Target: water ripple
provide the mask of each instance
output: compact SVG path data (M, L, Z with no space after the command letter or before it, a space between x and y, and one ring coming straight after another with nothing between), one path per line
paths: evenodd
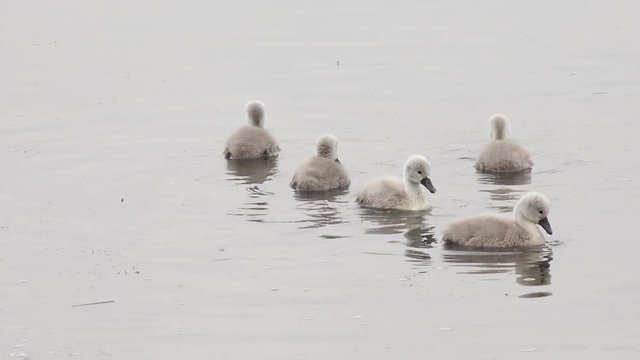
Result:
M551 282L551 276L550 269L553 258L552 248L548 245L527 249L510 249L482 250L463 248L454 245L446 244L442 259L451 266L459 268L458 274L489 274L508 273L513 272L517 275L516 282L521 285L528 286L549 285Z
M229 213L229 215L248 217L248 221L253 222L265 222L264 218L267 214L270 207L269 202L264 198L274 195L273 193L262 190L256 185L245 188L248 193L248 200L237 209L241 212L233 213Z
M530 169L525 171L518 172L512 173L484 173L476 172L479 184L492 185L512 186L517 185L527 185L531 183L531 173Z
M434 226L428 224L425 219L426 211L405 211L362 208L360 211L360 216L364 222L369 223L364 232L368 234L387 235L402 234L405 240L406 249L404 254L408 262L422 266L431 265L431 257L427 250L433 248L436 242L434 230Z
M348 192L345 190L335 190L337 191L319 192L294 192L294 198L298 201L296 208L307 217L299 221L300 225L300 229L318 228L343 223L343 217L340 210L340 206L349 203L341 198Z
M242 184L261 184L272 179L277 173L278 157L273 158L265 158L241 160L227 160L227 180Z

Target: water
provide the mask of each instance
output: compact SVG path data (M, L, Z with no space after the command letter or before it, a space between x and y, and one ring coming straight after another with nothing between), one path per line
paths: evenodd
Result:
M599 4L579 1L516 4L509 2L410 2L393 5L380 2L301 4L297 2L218 4L206 2L138 4L81 2L47 3L2 1L0 7L1 84L0 145L0 352L6 358L59 359L123 359L388 358L428 356L451 358L637 358L640 352L640 282L633 269L640 246L633 228L639 209L637 120L640 115L640 57L636 3ZM444 226L455 218L480 212L509 212L522 194L533 189L549 196L554 234L544 248L495 252L445 248L439 239ZM360 209L353 201L361 183L378 175L399 175L405 158L416 152L430 157L436 194L429 196L435 208L423 214ZM294 168L313 153L317 138L331 132L340 139L339 157L352 176L352 189L323 197L295 195L288 186ZM512 117L513 135L533 152L533 172L508 178L475 174L472 160L487 142L487 117L498 111ZM243 105L254 98L267 103L267 125L284 148L279 159L242 165L222 159L225 138L244 121Z

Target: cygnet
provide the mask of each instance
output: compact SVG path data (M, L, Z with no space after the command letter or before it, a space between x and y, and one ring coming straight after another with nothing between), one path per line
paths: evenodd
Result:
M420 155L412 155L407 160L403 169L403 178L387 177L375 179L365 184L356 199L357 203L365 207L387 209L412 210L427 210L431 208L431 205L427 198L427 192L425 188L432 193L436 192L430 177L430 167L429 163L425 157Z
M242 127L228 138L224 152L225 159L246 159L267 158L276 156L280 149L274 137L264 128L265 118L265 113L264 104L259 101L252 101L247 104L246 109L249 125Z
M481 172L492 173L517 172L531 169L533 165L528 151L516 142L508 138L510 133L510 127L508 118L500 114L496 114L489 119L491 141L482 151L475 164L475 169Z
M545 243L545 237L538 225L548 234L553 234L548 218L550 207L548 199L540 193L532 192L524 195L517 203L511 216L490 214L473 216L458 220L450 224L444 232L443 241L463 246L472 247L502 248L511 247L521 247L541 245Z
M332 135L326 135L321 137L317 145L317 155L308 160L299 166L295 172L291 181L290 186L294 189L300 191L324 191L342 189L348 188L350 184L350 179L344 167L339 160L337 152L338 142L337 138Z

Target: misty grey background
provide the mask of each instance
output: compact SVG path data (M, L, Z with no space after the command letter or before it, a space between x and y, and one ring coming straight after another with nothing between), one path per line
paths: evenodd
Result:
M640 282L636 272L638 199L638 126L640 90L637 2L555 1L527 2L497 1L320 2L124 1L28 1L0 0L0 331L0 353L3 358L56 359L324 359L457 358L462 359L551 358L636 359L640 353ZM520 195L532 189L546 194L553 204L549 219L555 231L547 247L533 251L492 253L444 249L438 240L443 227L455 218L484 211L509 211ZM415 152L430 157L435 188L431 214L403 214L360 210L353 202L358 186L373 176L400 174L404 159ZM313 154L317 138L331 132L340 139L339 157L352 174L352 190L323 199L295 196L287 184L296 165ZM505 180L475 174L472 160L488 139L487 117L498 111L512 118L513 135L532 151L535 167L531 175ZM227 135L245 122L244 103L255 98L267 103L267 126L281 142L282 154L276 161L241 167L226 163L221 155ZM71 305L110 300L114 303L81 307Z

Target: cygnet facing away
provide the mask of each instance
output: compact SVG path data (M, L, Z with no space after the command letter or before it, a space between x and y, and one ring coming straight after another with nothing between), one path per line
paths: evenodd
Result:
M332 135L326 135L321 137L317 145L317 155L308 160L299 166L295 172L291 181L290 186L294 189L300 191L324 191L342 189L348 188L350 184L350 179L345 169L338 159L337 153L338 141L336 137Z
M225 159L252 159L276 156L280 149L276 141L269 131L264 128L265 116L264 104L258 100L247 103L246 110L248 116L249 126L243 126L228 138L224 152Z
M531 169L533 165L528 151L523 147L514 141L508 138L510 133L510 127L508 118L500 114L495 114L489 120L491 141L482 151L475 164L476 171L485 172L516 172Z
M402 179L391 177L378 178L366 183L356 198L357 203L365 207L387 209L412 210L426 210L432 208L427 198L425 188L432 193L437 192L430 179L430 167L429 163L425 157L418 155L412 155L407 160L404 166Z
M533 246L545 244L545 236L538 227L539 224L550 236L553 232L547 217L549 212L550 206L548 199L540 193L531 192L524 195L515 206L512 216L488 214L469 217L451 223L446 229L443 236L443 241L469 247L488 247L499 248Z

